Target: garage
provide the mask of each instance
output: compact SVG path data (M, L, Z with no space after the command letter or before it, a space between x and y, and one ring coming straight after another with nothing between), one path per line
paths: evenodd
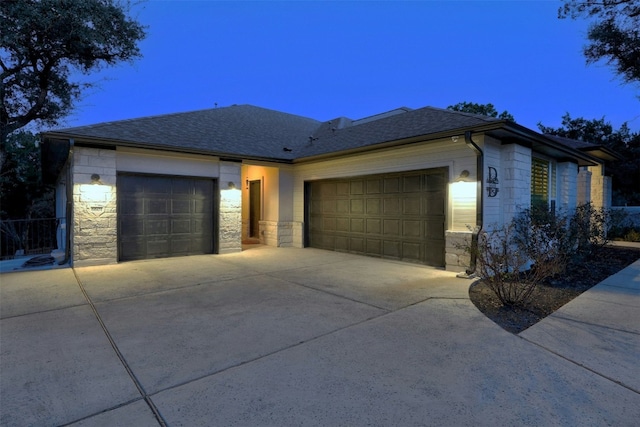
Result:
M399 173L373 175L306 182L306 189L308 246L319 248L418 263L441 267L445 266L445 225L447 168L439 168Z
M118 259L122 261L169 257L211 253L215 252L215 210L214 187L217 187L215 180L202 178L131 174L117 174L118 230Z

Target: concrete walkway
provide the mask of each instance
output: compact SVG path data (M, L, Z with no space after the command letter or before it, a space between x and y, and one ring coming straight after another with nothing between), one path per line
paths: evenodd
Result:
M453 425L600 425L633 426L640 416L640 260L519 335L510 334L480 314L467 297L470 282L438 269L318 250L258 247L241 253L133 262L109 266L0 274L0 422L1 426L44 425L202 426Z

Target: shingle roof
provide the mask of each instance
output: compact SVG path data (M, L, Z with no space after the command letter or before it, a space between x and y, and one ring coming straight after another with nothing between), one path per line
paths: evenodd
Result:
M195 150L201 152L281 159L292 159L292 153L282 150L306 140L320 124L317 120L248 105L234 105L229 107L124 120L46 132L45 135L60 135L101 139L108 141L126 143L141 147Z
M430 107L425 107L420 109L412 110L407 109L403 112L389 116L359 124L356 120L352 125L333 130L331 126L324 124L313 134L313 140L300 147L296 151L296 158L300 158L376 145L382 143L435 134L494 123L499 123L504 121L490 117Z
M321 122L308 118L248 105L235 105L228 107L111 122L47 132L45 136L71 136L98 139L142 147L193 150L210 153L273 159L290 160L372 146L382 143L502 122L502 120L484 116L429 107L413 110L405 108L354 121L343 117L327 122Z

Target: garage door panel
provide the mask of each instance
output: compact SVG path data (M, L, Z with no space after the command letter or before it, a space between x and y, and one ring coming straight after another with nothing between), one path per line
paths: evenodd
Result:
M350 195L363 195L364 193L364 182L361 180L350 181Z
M382 232L382 223L381 219L377 218L369 218L367 219L366 220L366 232L369 234L381 234Z
M350 191L350 186L348 182L337 182L336 185L336 195L339 196L348 196Z
M349 232L350 228L349 227L350 222L349 218L337 218L336 221L336 231L339 232Z
M379 215L381 211L382 200L378 198L371 198L366 200L366 211L367 215Z
M387 198L389 199L384 199L383 204L384 208L383 213L386 215L396 215L400 214L400 205L401 207L400 199L396 198Z
M336 219L331 217L329 218L324 218L323 223L322 230L327 231L335 231L336 229Z
M422 228L423 221L419 220L402 220L402 237L407 238L412 238L421 239L424 234Z
M350 222L351 226L350 227L350 231L353 233L362 233L366 230L364 226L365 222L363 218L352 218Z
M409 261L415 261L420 262L423 258L422 249L423 245L419 243L403 242L402 245L402 254L403 258Z
M145 234L148 235L159 235L163 236L168 234L170 229L169 228L169 219L146 219Z
M396 236L401 233L400 232L401 228L399 219L384 219L383 222L383 234L386 235L391 235Z
M360 237L352 237L350 238L349 239L349 248L345 249L354 252L361 253L365 253L365 239Z
M403 200L403 208L402 215L413 215L420 216L421 212L421 199L413 197L405 197Z
M365 210L364 209L364 199L352 199L350 202L350 213L353 214L364 214Z
M366 181L367 183L366 189L367 189L366 193L370 195L373 194L380 194L382 190L382 184L381 179L370 179Z
M169 214L168 204L169 204L167 199L152 199L146 201L145 208L145 214L151 214L149 215L158 214Z
M144 192L147 194L169 194L171 191L171 179L169 178L157 177L148 177L144 178Z
M444 242L447 169L438 169L313 182L309 183L309 198L304 202L308 205L309 246L340 251L345 251L440 266L444 266ZM326 205L336 206L335 211L327 210ZM340 190L349 187L348 197ZM348 212L343 208L348 203Z
M403 176L403 192L407 193L412 192L418 192L422 191L422 176L418 175L411 176Z
M188 214L192 212L193 206L193 202L187 199L182 200L171 200L171 213L175 215L176 214Z
M384 242L382 255L383 254L385 257L397 259L400 259L401 255L401 242L397 241L385 240Z
M378 255L382 254L383 241L379 239L366 238L366 253L370 255Z
M171 230L172 234L190 234L196 230L192 230L192 221L188 218L186 219L175 219L171 221Z
M339 214L348 214L350 210L350 204L348 199L340 199L336 200L336 213Z
M128 260L210 253L214 252L214 200L213 195L214 181L210 179L182 177L172 177L149 175L120 174L117 181L118 201L118 243L120 260Z
M120 210L120 215L140 215L144 214L144 200L138 200L128 197L126 195L118 198L118 202Z
M392 178L384 178L384 183L383 187L385 195L386 194L394 194L399 192L400 190L400 178L398 177L394 177Z

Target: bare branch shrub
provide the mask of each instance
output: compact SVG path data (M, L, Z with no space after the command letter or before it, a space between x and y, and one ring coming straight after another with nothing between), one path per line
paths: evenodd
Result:
M496 295L504 305L513 306L523 306L528 302L536 286L547 278L556 274L561 267L561 262L557 254L557 246L550 244L544 229L535 229L530 232L528 240L523 240L518 234L515 221L504 227L482 233L478 243L478 275Z

